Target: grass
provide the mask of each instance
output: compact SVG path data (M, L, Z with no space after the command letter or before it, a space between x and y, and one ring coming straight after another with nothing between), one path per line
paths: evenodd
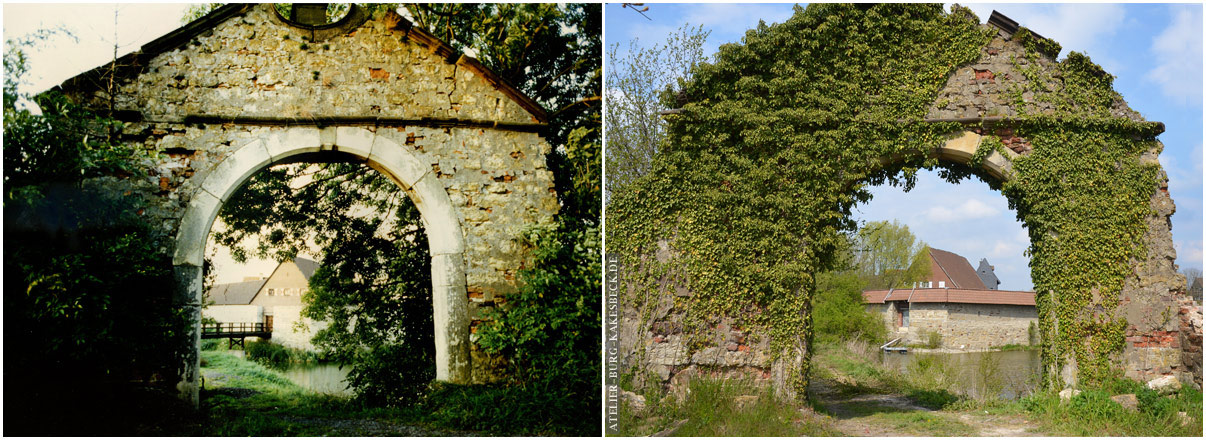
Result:
M549 390L518 386L433 384L422 401L412 406L390 408L372 407L350 398L324 395L303 389L269 368L223 351L202 351L202 373L207 376L202 402L206 436L223 436L412 435L416 433L430 435L476 433L512 436L543 435L598 435L600 418L598 410L589 415L571 414L565 399L579 399ZM357 426L373 424L378 431L356 432Z
M878 419L880 423L891 427L898 433L923 436L962 437L978 435L978 431L966 424L939 413L931 413L915 411L910 412L881 412L871 416L871 423Z
M1003 351L1021 351L1037 349L1037 347L1029 345L1023 344L1006 344L1006 345L991 347L992 350Z
M626 405L621 405L619 417L619 436L647 436L674 427L670 435L698 437L761 436L827 436L842 435L809 411L794 403L784 402L776 398L768 387L755 386L748 381L693 378L689 383L685 399L681 400L660 390L646 391L647 408L638 415Z
M953 394L945 388L950 382L952 366L945 364L940 357L920 358L908 374L882 370L875 361L873 349L857 342L819 346L814 358L815 374L835 382L843 394L890 393L904 394L919 405L939 410L934 413L911 412L888 408L869 408L853 413L871 423L891 427L904 434L927 435L976 435L965 426L944 426L943 414L968 413L1018 417L1031 420L1041 434L1063 436L1202 436L1203 393L1187 386L1171 396L1163 397L1138 382L1127 379L1118 379L1093 389L1086 388L1069 402L1061 403L1056 391L1039 391L1017 400L998 399L1001 384L989 380L967 395ZM975 368L979 377L1000 377L1002 369L998 363L981 361ZM1135 394L1140 404L1137 411L1128 410L1109 398L1119 394ZM1187 423L1180 415L1186 413Z
M1066 403L1062 403L1055 392L1036 393L1020 400L1019 404L1013 407L1013 411L1022 411L1038 422L1043 429L1053 435L1080 436L1151 436L1155 437L1186 436L1201 437L1203 433L1202 414L1203 395L1201 391L1186 387L1168 397L1160 397L1153 391L1143 388L1143 384L1127 380L1120 380L1101 389L1086 389ZM1137 412L1127 409L1110 399L1110 395L1135 393L1140 403ZM1179 412L1185 412L1189 422L1184 424Z

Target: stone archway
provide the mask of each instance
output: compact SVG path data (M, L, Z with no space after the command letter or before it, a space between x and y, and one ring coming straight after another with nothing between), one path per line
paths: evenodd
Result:
M201 270L205 245L211 228L223 203L255 173L275 163L287 162L295 156L324 151L341 152L360 160L391 178L409 197L420 212L427 234L431 256L432 293L436 351L436 380L467 384L471 379L469 340L470 333L463 252L465 248L462 228L446 191L429 168L395 142L361 127L333 127L321 129L309 127L292 127L249 141L215 166L192 199L181 220L173 263L181 283L177 295L189 299L188 304L199 312L202 303ZM195 394L196 372L187 375L180 391ZM197 361L195 357L186 369L196 371Z
M742 43L726 46L709 63L701 63L678 93L677 108L665 111L668 135L650 174L612 198L608 208L609 251L618 254L621 271L621 363L658 384L683 384L690 375L744 373L768 380L785 396L806 390L810 364L812 296L817 274L833 267L854 206L871 198L865 186L915 177L914 171L952 164L950 177L979 176L1004 195L1028 231L1046 387L1059 387L1098 382L1118 373L1139 381L1170 374L1200 384L1200 365L1184 360L1201 353L1180 348L1201 331L1172 319L1183 314L1184 280L1176 274L1168 218L1175 209L1167 192L1167 178L1157 161L1163 124L1142 119L1112 87L1112 77L1081 53L1059 60L1060 46L995 13L983 24L969 10L928 5L861 5L813 4L782 23L752 29Z
M256 171L275 163L306 159L306 155L341 153L384 172L405 191L421 213L430 244L438 379L458 383L484 383L499 380L498 363L476 348L471 332L499 302L516 289L525 256L519 242L524 227L551 222L559 207L552 174L544 160L553 148L539 136L550 120L541 106L485 66L389 10L370 15L353 7L348 19L327 30L282 20L269 4L230 4L216 10L118 60L121 69L113 73L103 66L65 81L58 90L80 105L110 109L123 123L122 140L147 154L141 168L147 175L115 182L116 190L147 202L142 214L176 245L165 250L175 266L174 303L199 320L203 252L208 232L222 203ZM182 397L197 403L199 364L194 350L177 385ZM111 82L112 89L100 90L97 85Z

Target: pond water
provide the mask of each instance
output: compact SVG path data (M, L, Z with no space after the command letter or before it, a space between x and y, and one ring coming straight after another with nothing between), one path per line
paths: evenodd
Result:
M1029 394L1038 387L1041 370L1041 361L1038 349L972 353L924 353L912 352L905 354L880 352L879 358L883 366L911 375L923 384L936 386L954 393L979 398L995 395L1005 399L1015 399Z
M352 392L348 387L346 380L348 369L340 368L336 363L321 363L319 364L294 364L280 374L296 384L306 389L319 393L342 396L351 396Z

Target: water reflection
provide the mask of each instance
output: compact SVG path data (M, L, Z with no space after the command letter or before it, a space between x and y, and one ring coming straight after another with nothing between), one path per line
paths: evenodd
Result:
M971 353L926 353L912 352L908 354L880 353L879 357L883 366L902 372L927 385L942 388L954 393L961 394L974 398L981 398L994 395L1006 399L1015 399L1029 394L1037 388L1041 367L1039 350L1019 350L1014 351Z
M294 364L281 374L291 381L305 389L320 393L341 396L352 396L352 392L348 387L346 380L348 370L341 368L336 364L316 364L300 365Z

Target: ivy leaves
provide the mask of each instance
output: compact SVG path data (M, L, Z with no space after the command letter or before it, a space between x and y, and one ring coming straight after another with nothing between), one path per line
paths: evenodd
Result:
M656 278L673 272L688 283L692 296L680 299L680 308L702 326L726 316L749 321L772 338L771 353L783 353L797 336L810 332L808 314L814 274L831 269L843 234L856 229L849 217L852 207L870 199L866 186L885 183L911 186L917 169L941 166L926 154L964 126L921 122L925 112L956 67L976 61L994 33L960 10L948 15L937 5L858 5L812 4L785 22L748 31L742 44L723 45L712 64L701 64L683 90L690 99L680 114L668 117L667 142L649 174L615 195L609 206L609 245L627 264L632 304L661 287ZM1080 54L1072 54L1053 71L1024 70L1039 100L1055 104L1056 112L1038 115L1020 110L1014 131L1032 143L1033 152L1014 161L1014 179L995 183L1030 231L1033 274L1041 313L1054 318L1041 320L1045 360L1057 365L1073 355L1089 380L1108 376L1109 359L1121 350L1126 322L1113 316L1124 280L1133 273L1129 262L1144 260L1143 236L1158 173L1157 165L1142 165L1137 157L1154 148L1158 125L1117 117L1111 112L1118 99L1109 75ZM993 138L976 150L972 167L948 166L946 177L963 179L1003 144ZM1018 39L1032 52L1058 52L1058 45L1020 33ZM649 259L661 239L669 240L677 257L662 264Z

